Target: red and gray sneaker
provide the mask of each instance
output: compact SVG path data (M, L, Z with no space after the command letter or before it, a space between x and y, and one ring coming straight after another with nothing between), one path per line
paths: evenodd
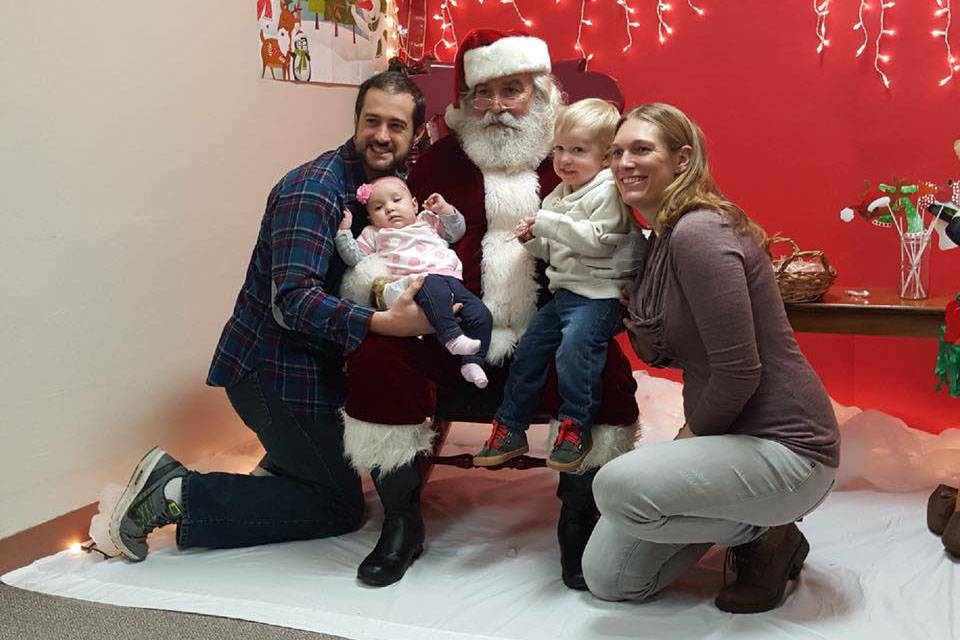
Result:
M546 463L549 468L559 471L572 471L578 468L593 446L589 431L585 432L574 424L571 419L567 418L559 423L557 436L554 442L553 447Z
M528 452L529 448L524 431L512 430L501 424L497 420L493 420L491 434L480 452L474 455L473 461L475 466L482 467L496 466Z

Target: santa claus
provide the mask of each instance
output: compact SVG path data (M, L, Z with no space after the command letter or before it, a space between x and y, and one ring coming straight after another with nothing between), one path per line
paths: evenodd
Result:
M492 313L494 329L487 357L491 387L477 394L477 404L496 408L510 355L546 291L539 267L514 237L514 227L522 217L535 215L542 199L559 181L548 162L557 112L562 106L562 94L552 76L548 47L542 40L517 31L474 30L464 38L455 61L455 93L444 117L452 133L429 148L413 167L408 183L419 201L436 191L457 207L466 219L466 234L454 247L463 264L463 282L468 289L480 296ZM358 579L373 586L395 583L422 551L425 532L418 502L434 434L428 423L434 411L437 385L452 387L462 384L458 358L450 355L436 340L369 335L349 357L346 368L348 396L345 408L344 451L356 468L370 471L386 512L380 540L358 569ZM604 374L604 393L599 417L593 429L593 448L577 473L561 473L557 493L562 505L558 528L563 580L570 588L585 589L579 560L598 515L591 491L592 478L601 465L633 447L638 414L634 394L636 386L627 361L616 342L611 342ZM386 265L368 257L345 280L344 295L367 302L369 282L387 273ZM555 388L544 392L543 408L554 417L558 400Z

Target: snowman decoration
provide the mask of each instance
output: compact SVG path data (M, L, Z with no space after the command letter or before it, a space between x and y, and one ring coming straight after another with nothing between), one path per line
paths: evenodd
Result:
M350 9L360 36L366 39L368 46L364 56L371 59L378 58L384 56L385 40L385 27L381 7L381 0L356 0Z

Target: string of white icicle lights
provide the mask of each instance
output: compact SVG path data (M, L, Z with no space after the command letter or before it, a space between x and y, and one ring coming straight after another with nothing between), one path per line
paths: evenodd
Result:
M455 29L454 19L449 5L457 6L456 0L443 0L440 5L440 12L433 15L433 19L441 22L441 36L435 43L433 47L433 54L435 59L440 59L437 49L442 43L447 50L457 46L458 40ZM447 40L447 33L449 29L451 39Z
M892 36L896 33L894 30L886 28L886 10L895 7L895 2L887 0L880 0L880 21L879 28L876 40L876 45L874 60L874 68L880 76L885 87L889 88L891 84L886 74L880 69L879 64L881 61L885 63L889 62L891 58L888 54L882 54L880 48L882 40L884 36Z
M524 25L528 27L533 25L533 22L525 17L520 10L515 0L499 0L503 4L507 4L511 5L518 18Z
M658 39L661 44L665 43L667 35L674 33L672 29L665 19L664 14L671 10L671 5L662 0L658 0L656 12L657 12L658 26Z
M593 54L585 51L582 44L582 32L583 26L592 26L592 21L585 17L585 12L586 0L580 0L579 16L578 20L577 35L574 45L574 49L579 52L583 59L588 63L593 58Z
M616 3L624 10L624 20L627 38L627 43L622 50L624 52L628 51L633 46L632 28L638 27L641 25L632 19L632 14L636 13L634 8L627 4L626 0L616 0Z
M860 0L858 10L858 22L853 27L854 31L861 30L863 37L862 43L857 50L855 57L859 57L863 53L867 46L868 42L868 31L863 16L863 12L869 8L865 0Z
M934 17L944 17L945 23L942 29L934 29L931 33L934 37L938 38L942 37L944 42L946 61L949 75L939 80L939 86L943 86L950 82L956 72L960 71L960 66L953 54L949 40L949 34L952 22L952 15L951 0L936 0L938 8L934 13Z
M816 14L816 34L818 39L817 54L822 53L823 49L830 44L826 37L826 31L827 15L830 13L829 8L830 0L813 0L813 7Z

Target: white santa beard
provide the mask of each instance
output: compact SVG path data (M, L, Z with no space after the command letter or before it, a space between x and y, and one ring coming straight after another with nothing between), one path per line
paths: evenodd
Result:
M554 123L544 99L536 96L529 112L518 118L507 112L502 112L498 117L507 124L492 125L488 122L497 118L491 111L482 118L465 109L448 108L446 116L447 123L458 135L464 152L483 173L490 170L513 171L536 169L548 154L551 148Z

